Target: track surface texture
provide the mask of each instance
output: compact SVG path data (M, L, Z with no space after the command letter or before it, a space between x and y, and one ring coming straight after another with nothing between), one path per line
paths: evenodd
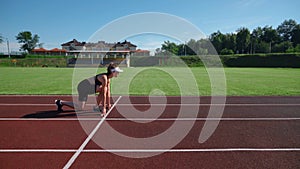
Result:
M262 97L236 96L226 97L226 103L214 103L211 97L173 97L114 96L111 101L113 105L105 117L101 117L99 112L95 112L91 109L95 102L95 97L90 97L87 103L87 111L77 112L70 108L63 107L64 112L57 112L54 100L59 99L72 101L72 96L53 96L1 95L0 100L0 168L85 168L156 168L231 168L264 168L295 169L300 167L300 97L293 96L289 97L260 96ZM202 143L199 138L205 127L215 124L215 128L209 127L214 132ZM215 109L222 110L222 113L211 111ZM118 136L111 133L118 133Z

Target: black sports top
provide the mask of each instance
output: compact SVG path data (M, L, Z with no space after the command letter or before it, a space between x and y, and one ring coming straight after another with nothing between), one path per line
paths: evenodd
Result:
M97 74L95 77L95 83L96 87L97 85L101 86L103 84L98 80L98 76L107 75L107 73L100 73L102 74Z

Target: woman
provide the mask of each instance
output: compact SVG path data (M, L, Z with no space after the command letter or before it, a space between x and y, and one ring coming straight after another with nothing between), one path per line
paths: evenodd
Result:
M84 109L89 94L92 94L99 93L97 97L97 105L96 109L94 106L94 109L102 110L102 114L100 115L104 116L109 109L111 108L110 99L110 79L118 76L120 72L123 72L116 64L112 63L107 67L107 73L97 74L97 75L84 80L79 83L77 88L79 96L78 98L79 104L74 104L76 103L65 101L59 100L55 100L56 106L57 104L57 109L59 112L63 111L62 107L65 106L72 107L70 108L75 108L80 111Z

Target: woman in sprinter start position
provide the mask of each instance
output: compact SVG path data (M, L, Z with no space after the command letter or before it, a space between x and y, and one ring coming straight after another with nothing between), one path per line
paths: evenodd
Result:
M65 106L72 107L70 108L75 108L80 111L84 109L86 102L88 98L88 95L92 94L99 93L97 97L97 105L96 109L101 110L102 110L102 112L101 116L105 116L106 112L111 108L110 99L110 79L118 76L120 72L123 72L116 64L112 63L107 67L107 73L102 73L84 80L79 83L77 88L79 96L78 99L78 104L72 102L60 100L55 100L55 104L57 105L57 109L60 113L61 112L63 111L62 107Z

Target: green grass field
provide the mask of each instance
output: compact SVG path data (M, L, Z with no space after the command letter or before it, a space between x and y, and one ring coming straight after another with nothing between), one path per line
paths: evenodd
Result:
M163 92L166 95L198 95L207 96L211 95L211 85L209 76L205 68L190 68L197 82L198 87L195 91L194 85L187 76L184 68L124 68L125 71L119 77L112 80L112 95L162 95ZM0 68L0 94L36 94L40 95L55 94L61 95L68 94L72 94L72 90L76 91L76 84L80 80L93 75L89 73L95 71L86 68L80 69L76 69L81 73L76 73L76 77L74 81L74 87L72 87L74 69L70 68L9 68ZM239 96L243 95L248 96L300 96L300 69L276 68L225 68L227 91L227 95L232 96ZM181 84L188 90L180 91ZM100 69L96 72L105 72L105 69ZM213 94L218 96L218 93ZM176 76L174 79L174 73Z

